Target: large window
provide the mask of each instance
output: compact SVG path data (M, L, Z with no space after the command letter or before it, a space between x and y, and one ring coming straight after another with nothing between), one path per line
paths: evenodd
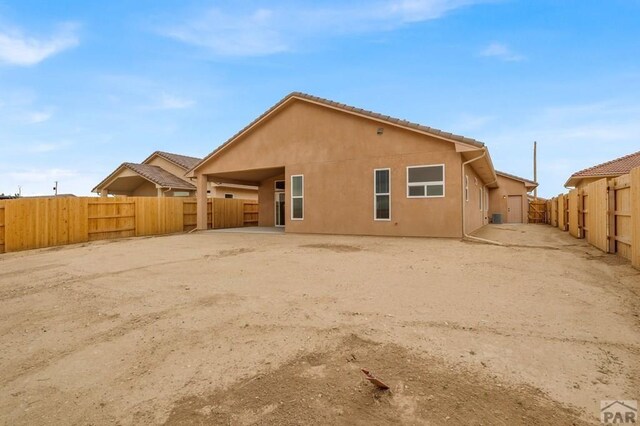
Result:
M444 165L426 165L422 166L411 166L407 167L407 198L420 198L445 197L444 186L445 182L444 175Z
M390 220L390 195L391 191L390 184L390 169L386 168L387 169L374 169L374 220Z
M291 175L291 220L303 220L304 216L304 179L303 175Z

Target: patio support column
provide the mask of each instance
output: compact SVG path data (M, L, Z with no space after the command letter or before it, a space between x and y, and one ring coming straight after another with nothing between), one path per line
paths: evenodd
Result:
M101 197L107 197L109 193L108 189L104 188L99 191L100 198Z
M207 230L207 176L203 174L199 174L197 177L196 189L197 209L197 230Z

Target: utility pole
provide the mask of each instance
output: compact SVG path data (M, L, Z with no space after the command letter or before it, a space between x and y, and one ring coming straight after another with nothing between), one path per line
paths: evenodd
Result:
M53 188L55 192L55 196L59 195L58 194L58 181L55 181L55 186Z
M533 160L533 168L534 182L537 183L537 141L534 141ZM537 202L537 185L534 191L534 198Z

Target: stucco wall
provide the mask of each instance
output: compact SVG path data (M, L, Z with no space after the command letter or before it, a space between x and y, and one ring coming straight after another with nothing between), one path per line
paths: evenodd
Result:
M485 209L485 204L484 202L481 210L480 205L480 190L484 185L475 171L468 165L465 168L465 174L469 179L469 183L468 187L469 191L469 200L465 202L466 233L470 233L478 229L487 223L487 215Z
M156 184L146 181L136 188L130 195L133 196L157 196L157 189L155 185Z
M218 198L225 198L225 194L233 194L233 197L238 199L253 200L258 200L258 191L244 188L232 187L221 185L212 186L210 196Z
M491 217L494 213L502 214L502 219L505 224L508 219L508 196L513 195L518 196L518 195L522 196L522 213L523 223L528 223L528 201L526 188L523 182L498 175L498 180L499 188L490 190L489 216Z
M461 214L461 159L453 144L439 139L304 102L292 102L265 124L259 126L219 153L218 157L204 165L198 172L206 174L285 166L287 210L286 232L457 237L462 235ZM413 165L445 164L445 198L406 198L406 167ZM391 168L391 221L374 221L373 172L375 168ZM303 174L305 179L304 220L295 222L290 219L290 177L294 174ZM265 183L260 189L261 223L273 222L273 187ZM479 213L470 219L470 229L475 229L481 221ZM475 193L468 204L474 204ZM378 128L383 128L383 134L378 135Z

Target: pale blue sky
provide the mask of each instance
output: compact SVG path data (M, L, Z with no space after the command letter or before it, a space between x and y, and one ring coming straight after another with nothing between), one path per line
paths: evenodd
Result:
M150 0L95 2L79 1L0 1L0 192L16 193L20 184L24 195L49 194L56 179L61 191L84 195L120 163L141 161L155 149L203 157L290 91L300 91L479 139L488 145L497 169L531 178L532 142L538 140L540 195L557 195L572 172L640 149L640 0L380 0L358 1L164 1Z

